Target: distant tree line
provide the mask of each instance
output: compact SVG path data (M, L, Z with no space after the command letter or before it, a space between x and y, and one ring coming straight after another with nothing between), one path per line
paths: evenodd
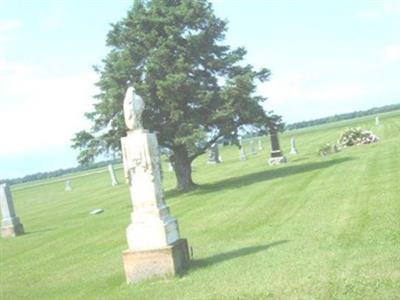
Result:
M285 129L288 130L298 129L313 126L334 122L343 120L347 120L365 116L392 111L400 109L400 104L395 104L391 105L387 105L385 106L372 108L368 110L361 111L357 111L349 113L340 114L332 116L317 119L295 123L287 125Z
M59 177L68 174L88 170L103 167L109 164L121 163L121 159L114 159L116 160L111 160L98 162L87 165L64 169L60 169L52 171L44 172L40 172L33 174L27 175L23 177L11 179L7 179L1 180L0 178L0 183L8 183L9 185L18 184L39 180L41 180L55 177Z

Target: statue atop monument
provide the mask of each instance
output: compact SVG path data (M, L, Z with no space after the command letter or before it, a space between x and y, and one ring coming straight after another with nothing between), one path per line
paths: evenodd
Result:
M125 123L128 129L132 131L134 130L143 129L142 116L143 111L145 107L144 101L140 96L136 94L133 87L129 87L126 92L123 104L124 115Z
M190 259L187 240L180 237L178 222L170 213L169 208L165 202L161 174L161 163L157 138L156 134L143 129L142 116L145 106L142 98L135 93L133 87L128 87L123 104L125 122L128 129L127 136L121 138L121 146L125 178L129 185L133 210L131 214L131 222L126 230L128 244L128 248L123 255L124 267L128 283L135 283L151 277L164 277L170 275L174 275L184 268L188 267Z

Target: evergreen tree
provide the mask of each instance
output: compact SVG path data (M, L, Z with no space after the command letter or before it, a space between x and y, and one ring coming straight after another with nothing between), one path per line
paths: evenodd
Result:
M100 92L96 97L97 101L92 112L85 114L93 124L90 132L83 131L74 135L72 148L80 148L79 163L89 163L100 153L120 150L120 139L126 132L122 111L124 95L128 86L132 85L145 102L146 108L143 114L144 127L158 133L159 145L170 150L169 159L174 166L178 189L187 189L194 185L191 174L191 162L211 145L223 137L236 137L238 128L248 125L255 126L261 130L265 129L269 118L261 106L265 98L255 95L256 81L263 82L269 78L270 72L266 69L257 71L250 65L244 65L242 61L246 52L244 48L232 49L223 43L226 30L226 22L215 16L211 4L204 0L160 0L144 1L137 0L124 18L112 26L107 36L107 45L111 48L101 67L95 67L101 78L97 82Z

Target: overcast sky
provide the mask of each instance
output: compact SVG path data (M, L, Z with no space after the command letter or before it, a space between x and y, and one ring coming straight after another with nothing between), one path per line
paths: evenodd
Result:
M275 110L288 123L400 102L400 0L355 1L223 0L214 0L213 4L217 15L228 20L227 43L233 46L243 46L248 50L247 61L259 68L266 67L272 71L271 81L259 86L259 92L269 98L265 106L266 110ZM92 66L101 62L108 50L105 46L105 36L110 28L109 24L123 17L133 1L117 0L67 0L63 1L47 0L0 0L0 179L16 177L31 173L75 166L77 153L70 149L70 140L76 132L89 126L82 114L92 109L95 77Z

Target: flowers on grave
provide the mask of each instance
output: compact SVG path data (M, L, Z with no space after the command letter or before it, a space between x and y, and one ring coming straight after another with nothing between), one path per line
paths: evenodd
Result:
M347 128L341 135L339 139L339 143L343 148L358 145L376 143L380 141L379 137L372 133L371 131L365 130L361 128Z

